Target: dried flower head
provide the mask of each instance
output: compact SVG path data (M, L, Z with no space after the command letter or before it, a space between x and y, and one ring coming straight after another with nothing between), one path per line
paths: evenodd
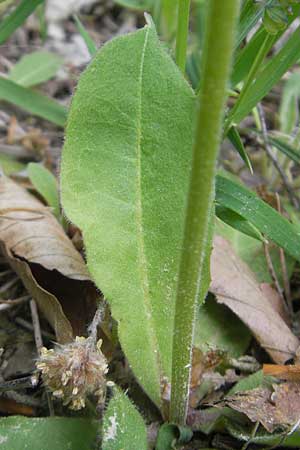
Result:
M105 376L108 370L106 359L100 349L102 341L98 341L96 347L93 338L76 337L74 342L64 345L58 345L53 349L42 348L40 357L36 365L41 372L44 383L50 390L55 397L63 399L63 405L68 405L70 409L78 410L84 408L86 397L90 394L98 395L99 401L103 401L106 383Z

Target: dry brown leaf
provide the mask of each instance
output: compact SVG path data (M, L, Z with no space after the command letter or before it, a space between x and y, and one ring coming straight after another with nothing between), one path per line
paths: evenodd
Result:
M276 363L282 364L294 356L299 345L299 341L293 333L269 300L264 294L254 275L249 268L236 254L229 242L220 236L215 236L214 241L211 263L211 280L210 290L216 297L218 302L224 304L232 310L249 328L262 347L267 351Z
M279 427L291 427L297 423L300 417L300 387L299 383L281 383L283 384L273 386L274 390L273 392L267 388L259 388L238 393L231 397L225 398L223 405L229 406L233 409L245 414L253 422L259 421L270 433Z
M37 302L40 309L54 329L59 342L66 342L72 339L72 334L82 334L85 330L86 322L90 317L88 300L94 303L96 292L92 284L83 259L76 250L60 225L48 209L42 203L13 181L2 175L0 179L0 242L3 251L13 269L17 272L29 292Z
M283 303L282 298L279 294L277 290L272 287L269 283L262 283L259 285L262 292L262 293L270 303L273 309L275 309L277 312L282 318L286 323L289 326L291 326L291 320L288 313L287 309Z

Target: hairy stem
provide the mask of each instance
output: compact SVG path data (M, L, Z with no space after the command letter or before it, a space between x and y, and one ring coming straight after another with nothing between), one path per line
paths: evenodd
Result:
M196 125L196 134L193 153L192 169L186 216L185 231L178 284L177 293L174 330L172 380L170 415L171 422L185 424L188 404L192 348L196 307L199 301L199 296L203 275L207 269L208 257L208 227L214 196L214 189L215 169L222 129L222 122L226 98L227 84L230 68L234 43L236 21L239 9L239 0L227 0L223 3L218 0L209 0L208 5L203 57L202 64L202 79Z
M177 25L176 48L176 60L177 64L183 73L185 72L186 60L187 47L187 43L189 27L189 18L190 4L190 0L178 0L178 20Z

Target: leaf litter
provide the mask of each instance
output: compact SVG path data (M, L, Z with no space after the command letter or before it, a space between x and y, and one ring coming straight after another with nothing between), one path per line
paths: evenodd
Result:
M29 293L36 301L40 309L53 328L58 342L66 342L72 339L74 334L81 335L85 330L98 294L92 284L83 259L49 209L15 182L2 175L0 179L0 242L2 250L12 268L20 277Z
M259 343L269 354L275 363L282 364L294 357L299 344L299 340L293 333L282 317L282 313L278 311L278 306L274 306L274 302L270 300L269 292L266 296L266 286L262 288L247 265L237 256L229 242L217 235L214 240L214 244L211 262L211 280L210 291L215 295L218 302L227 306L245 323Z

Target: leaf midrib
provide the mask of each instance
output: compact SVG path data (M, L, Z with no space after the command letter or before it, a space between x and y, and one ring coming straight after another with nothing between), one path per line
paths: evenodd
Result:
M156 371L159 376L158 384L160 385L162 377L160 356L158 350L159 348L152 315L151 306L149 287L149 281L147 261L145 250L143 219L142 190L142 166L141 162L142 156L142 113L143 109L142 104L143 80L144 64L146 50L149 38L150 28L148 25L145 34L145 38L141 56L140 73L139 71L138 85L139 89L138 94L137 129L136 155L137 159L137 185L136 219L138 250L138 268L140 272L141 281L146 318L148 322L148 333L150 341L150 345L154 352L156 363Z

